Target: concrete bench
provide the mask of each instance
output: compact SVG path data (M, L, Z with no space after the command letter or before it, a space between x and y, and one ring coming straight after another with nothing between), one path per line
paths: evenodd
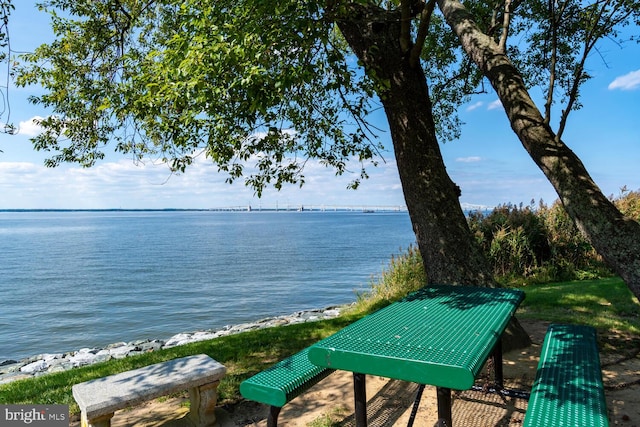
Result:
M195 425L201 427L215 425L215 409L217 398L217 386L226 373L226 367L206 355L202 354L173 360L77 384L72 387L73 395L81 410L81 427L108 427L115 411L152 399L188 389L191 401L190 416Z
M332 373L334 370L313 365L308 358L309 347L279 362L267 369L247 379L240 384L240 392L244 398L266 404L270 406L270 410L267 422L267 427L276 427L278 416L282 407L287 403Z
M524 422L522 427L577 426L604 427L609 426L595 329L587 326L554 324L549 327L542 346L540 359Z

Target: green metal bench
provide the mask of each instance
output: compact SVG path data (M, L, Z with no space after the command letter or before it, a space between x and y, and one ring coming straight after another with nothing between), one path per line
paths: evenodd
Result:
M309 347L281 361L267 369L247 379L240 384L240 393L247 399L270 405L270 410L267 423L268 427L276 427L278 416L282 407L287 403L332 373L334 370L313 365L309 360L307 355Z
M592 427L609 426L595 329L587 326L553 324L549 327L542 346L540 359L523 426L527 427L542 426L588 426Z

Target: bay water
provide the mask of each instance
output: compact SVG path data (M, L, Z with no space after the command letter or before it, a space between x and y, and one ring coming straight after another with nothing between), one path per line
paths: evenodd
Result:
M219 328L269 317L353 302L357 293L369 289L372 279L380 275L393 255L397 255L416 242L407 212L290 212L140 211L21 211L0 213L0 360L19 359L37 354L66 352L85 347L103 347L111 343L144 339L166 339L176 333Z

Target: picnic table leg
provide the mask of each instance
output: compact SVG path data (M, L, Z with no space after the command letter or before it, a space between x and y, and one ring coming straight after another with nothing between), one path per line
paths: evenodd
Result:
M424 384L419 384L418 386L418 390L416 396L407 426L408 427L412 427L414 423L417 413L421 399L425 386Z
M437 395L438 417L438 426L443 425L447 427L452 427L452 421L451 398L451 389L442 387L437 387Z
M496 389L501 390L504 388L503 364L502 353L502 346L501 339L499 339L496 344L494 348L492 357L493 359L494 369L495 385Z
M354 380L355 411L356 427L367 427L366 399L366 393L365 374L355 373L353 374Z
M270 409L267 420L267 427L277 427L278 417L280 412L282 408L277 406L270 406Z

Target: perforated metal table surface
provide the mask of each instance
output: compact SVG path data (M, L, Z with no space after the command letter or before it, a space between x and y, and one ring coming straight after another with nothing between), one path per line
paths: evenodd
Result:
M462 390L471 388L479 372L499 340L513 314L524 298L523 291L511 289L439 285L424 288L393 304L365 317L312 346L308 351L309 360L319 366L349 371L359 374L355 381L364 381L364 374L368 374L435 386L445 390L455 389ZM359 406L363 402L356 402L356 417ZM358 425L366 425L366 420L360 420Z

